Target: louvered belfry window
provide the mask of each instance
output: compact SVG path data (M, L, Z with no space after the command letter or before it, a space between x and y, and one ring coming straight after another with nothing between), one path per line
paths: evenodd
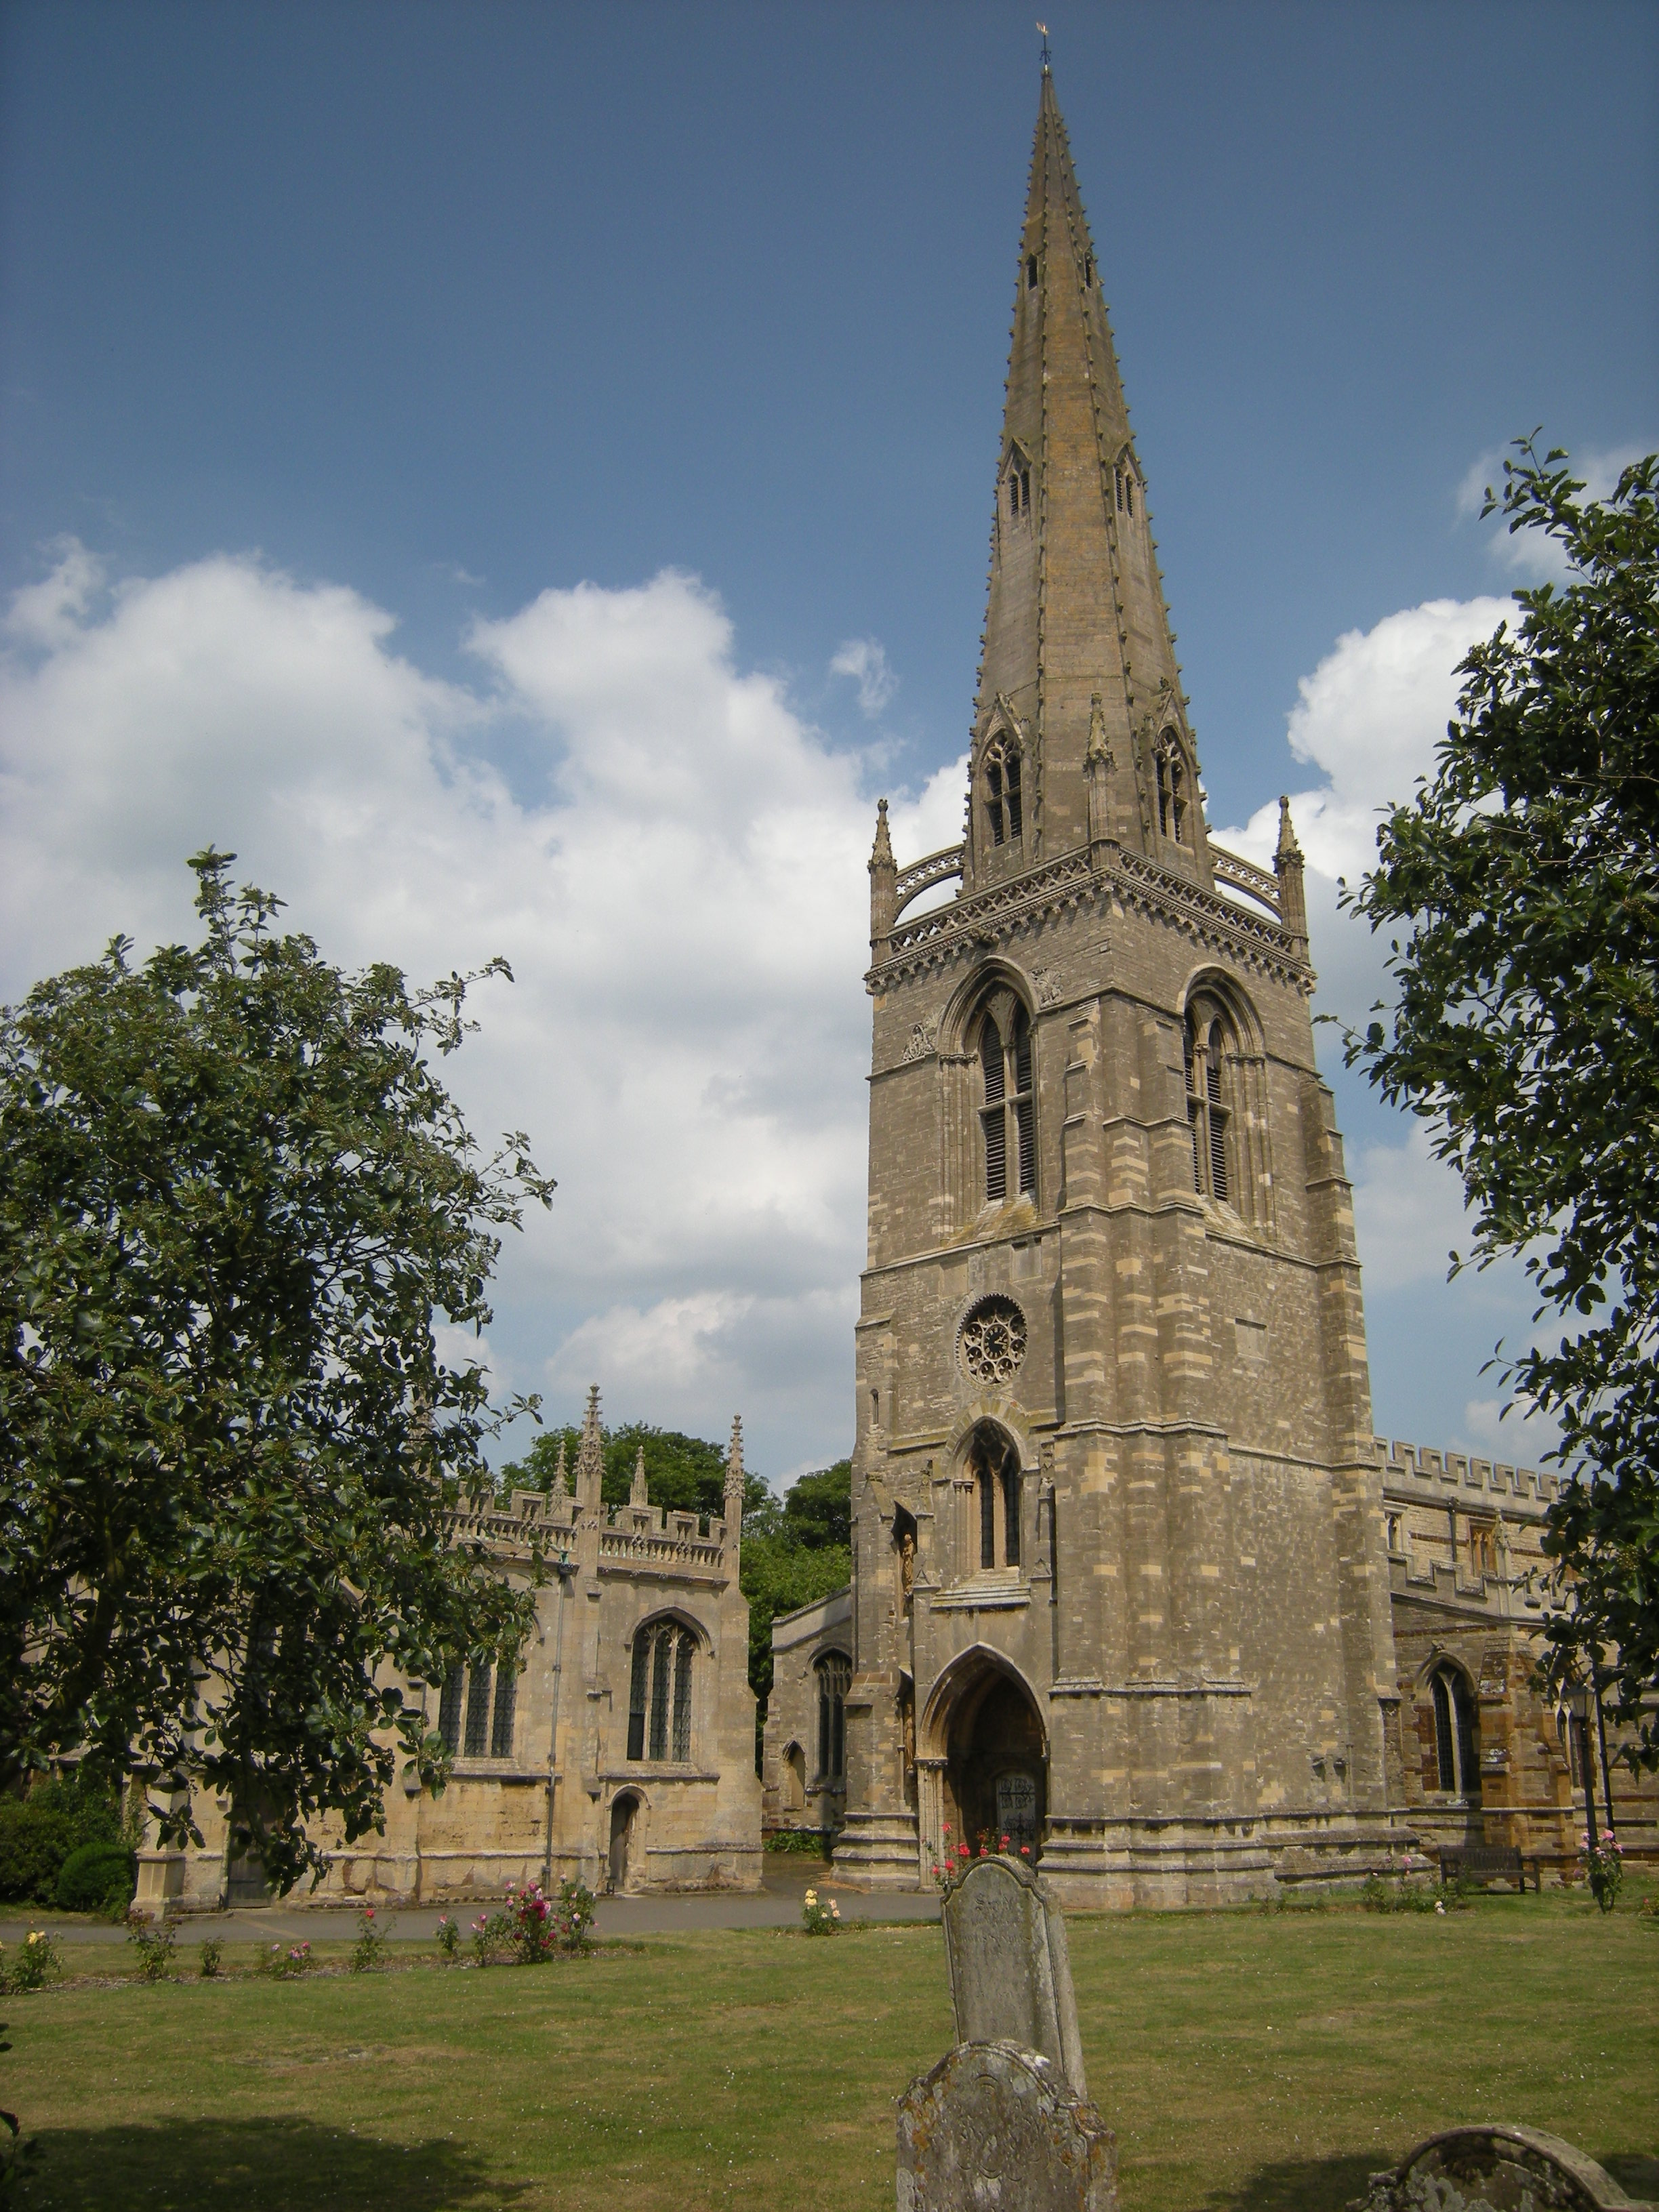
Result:
M692 1711L692 1673L696 1639L690 1629L672 1619L647 1623L635 1632L631 1664L628 1745L628 1759L685 1762L691 1755Z
M1224 1024L1215 1010L1201 1003L1189 1010L1186 1022L1185 1057L1188 1109L1192 1139L1194 1190L1224 1203L1231 1202L1229 1146L1231 1112Z
M985 1162L985 1195L987 1203L1000 1203L1010 1194L1010 1183L1018 1193L1035 1193L1036 1179L1033 1040L1029 1017L1024 1006L1014 1001L1003 1009L1006 1034L994 1012L987 1012L981 1026L980 1044L982 1098L981 1112Z

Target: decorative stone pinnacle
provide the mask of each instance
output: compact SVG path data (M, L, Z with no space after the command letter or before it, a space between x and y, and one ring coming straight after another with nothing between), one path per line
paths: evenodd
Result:
M1280 811L1278 845L1275 855L1276 864L1290 859L1301 862L1304 857L1296 838L1292 824L1288 796L1281 795L1279 802Z
M567 1500L570 1494L567 1468L567 1442L562 1431L560 1437L558 1456L552 1494L556 1500Z
M735 1493L740 1502L744 1492L745 1478L743 1456L742 1423L740 1416L734 1416L726 1468L725 1492L728 1499Z
M878 867L892 867L896 865L890 836L888 819L888 801L884 797L878 800L877 829L869 866L872 872Z
M575 1473L575 1487L578 1504L586 1510L598 1512L600 1504L604 1470L603 1442L599 1413L599 1391L598 1386L591 1386L578 1451Z
M649 1504L643 1445L638 1447L630 1490L629 1504L635 1507L645 1507Z

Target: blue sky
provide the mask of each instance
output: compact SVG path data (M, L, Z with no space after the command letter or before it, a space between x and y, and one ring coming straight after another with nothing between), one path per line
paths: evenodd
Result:
M337 952L444 966L492 929L522 974L468 1096L478 1120L523 1121L563 1185L554 1218L508 1261L493 1352L500 1371L568 1411L592 1364L613 1410L706 1429L744 1403L773 1474L834 1455L850 1431L850 1303L861 1234L862 1000L816 945L855 947L863 924L850 842L877 790L908 793L917 837L944 818L970 704L1015 251L1037 92L1036 38L1025 8L416 5L14 5L0 13L0 586L14 593L4 813L14 885L3 989L94 949L106 927L177 930L177 860L205 834L235 845ZM1103 271L1218 829L1244 825L1279 790L1337 789L1350 823L1410 788L1409 748L1381 788L1363 702L1398 673L1431 744L1455 618L1391 622L1436 601L1479 609L1519 574L1466 496L1505 440L1535 425L1600 465L1659 439L1659 14L1645 5L1163 5L1050 9L1056 82ZM1527 1312L1511 1282L1448 1290L1393 1249L1367 1285L1379 1428L1431 1441L1484 1443L1482 1358ZM1377 1240L1452 1242L1456 1212L1393 1119L1335 1078ZM750 836L658 852L633 908L613 910L629 821L698 809L694 730L705 764L759 793ZM709 1117L710 1188L660 1231L617 1135L650 1150L690 1098ZM701 894L712 909L690 932L735 994L663 983L662 945ZM714 906L767 923L813 979L749 975ZM1315 951L1339 1011L1362 1002L1368 968L1331 926ZM383 873L349 840L388 789L404 793L374 840ZM885 684L833 672L850 641ZM583 998L582 960L608 976L605 1010ZM651 880L684 886L648 929Z

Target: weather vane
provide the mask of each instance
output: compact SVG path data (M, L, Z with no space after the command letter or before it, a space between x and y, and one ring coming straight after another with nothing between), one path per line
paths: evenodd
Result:
M1041 52L1041 63L1045 70L1048 69L1050 63L1050 56L1048 40L1048 27L1045 22L1038 21L1036 26L1042 38L1042 45Z

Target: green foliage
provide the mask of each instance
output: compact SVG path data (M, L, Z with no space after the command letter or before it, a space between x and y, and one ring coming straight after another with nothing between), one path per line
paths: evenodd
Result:
M566 1878L561 1881L556 1913L556 1926L561 1948L570 1954L591 1949L591 1932L596 1915L596 1898L580 1879Z
M275 935L276 898L228 884L230 855L196 856L202 943L164 948L136 969L120 938L98 963L41 982L0 1022L0 1786L84 1747L112 1776L143 1778L164 1841L192 1838L191 1793L222 1792L233 1808L234 1847L255 1850L281 1890L324 1863L306 1823L330 1814L348 1842L378 1826L400 1753L429 1784L442 1779L443 1750L390 1676L437 1683L455 1655L516 1653L532 1603L447 1536L453 1506L489 1488L480 1444L501 1425L481 1371L439 1356L437 1324L482 1329L500 1232L551 1193L516 1135L485 1160L424 1056L461 1043L468 975L413 994L391 966L343 974L303 935Z
M810 1887L805 1892L802 1911L803 1931L809 1936L826 1936L838 1932L841 1925L838 1902L833 1899L822 1902L816 1889Z
M199 1977L204 1979L222 1978L223 1946L222 1939L209 1939L202 1942L199 1947Z
M263 1977L272 1979L285 1980L301 1978L310 1971L313 1962L309 1942L285 1945L279 1941L272 1942L260 1955L255 1970Z
M459 1932L459 1925L452 1915L444 1915L440 1917L434 1933L441 1954L447 1962L453 1962L457 1954Z
M49 1904L56 1901L58 1875L65 1860L83 1844L122 1840L122 1826L118 1802L97 1778L82 1766L64 1778L38 1783L26 1792L0 1798L0 1899Z
M68 1856L59 1871L56 1889L56 1903L61 1911L98 1913L117 1919L123 1917L135 1893L137 1873L136 1854L123 1842L105 1840L82 1844Z
M775 1855L811 1856L828 1862L830 1855L830 1832L816 1828L774 1829L764 1835L763 1846L766 1852Z
M851 1466L848 1459L800 1478L779 1505L771 1499L769 1516L746 1523L739 1581L750 1604L750 1680L763 1715L772 1685L771 1632L775 1617L834 1594L850 1582Z
M378 1921L374 1906L364 1905L358 1912L358 1934L350 1955L350 1969L355 1972L377 1971L386 1964L389 1942L389 1926Z
M784 1533L803 1548L818 1550L850 1547L851 1533L851 1460L843 1460L827 1468L804 1475L791 1487L783 1504L782 1520Z
M137 1954L138 1978L146 1983L154 1984L172 1978L177 1932L167 1920L153 1921L135 1911L128 1915L128 1939Z
M629 1496L638 1452L644 1450L648 1497L653 1504L668 1510L694 1512L705 1518L723 1516L726 1448L706 1440L638 1422L602 1431L604 1468L602 1500L610 1506L626 1503ZM562 1443L566 1452L568 1479L572 1480L581 1436L579 1427L568 1427L540 1432L522 1459L501 1468L496 1481L501 1497L514 1488L551 1492ZM766 1484L751 1474L745 1484L745 1514L763 1513L773 1502Z
M46 1930L33 1930L7 1956L4 1947L0 1945L0 1989L13 1993L31 1993L44 1988L47 1981L61 1971L61 1961L54 1937Z
M1559 1421L1567 1479L1549 1512L1545 1547L1559 1564L1543 1674L1558 1692L1592 1674L1612 1687L1632 1765L1659 1767L1659 455L1626 468L1609 501L1584 501L1559 449L1540 459L1529 439L1506 468L1501 506L1511 532L1538 531L1565 555L1568 580L1516 593L1522 617L1472 650L1459 667L1464 685L1431 777L1380 827L1378 865L1351 902L1376 929L1400 927L1388 963L1396 996L1346 1048L1384 1096L1429 1121L1434 1152L1460 1172L1475 1223L1468 1265L1520 1255L1539 1295L1537 1343L1498 1359L1517 1398Z

